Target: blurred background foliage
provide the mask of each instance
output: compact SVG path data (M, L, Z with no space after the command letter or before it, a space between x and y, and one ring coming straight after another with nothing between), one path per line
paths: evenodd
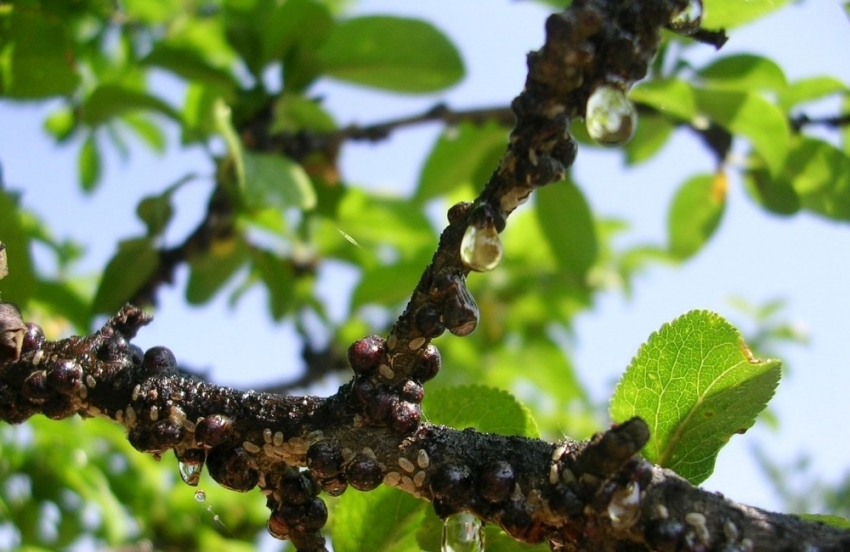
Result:
M8 249L10 275L0 283L3 300L14 301L53 338L91 331L101 317L130 300L158 310L157 288L170 282L177 267L188 266L185 302L201 307L223 292L236 310L247 289L263 287L272 319L293 322L305 346L306 374L346 381L345 350L350 342L370 333L385 333L431 258L448 205L474 197L504 152L510 127L505 116L445 118L439 108L425 118L450 120L425 160L416 190L408 197L391 196L346 180L337 165L340 148L349 140L378 140L391 130L341 126L311 89L318 80L332 79L399 94L435 93L454 85L466 74L462 54L441 31L427 21L391 16L348 16L349 1L337 0L18 0L0 2L0 102L62 101L43 124L58 145L77 148L79 191L96 199L103 185L103 158L108 148L129 159L138 150L201 147L209 164L173 182L151 182L150 194L138 198L137 213L146 231L117 241L114 254L98 275L77 270L87 248L70 236L57 236L15 189L0 185L0 237ZM741 171L752 199L769 212L788 215L803 211L837 221L850 221L850 129L837 113L832 136L808 132L812 122L798 118L802 106L829 97L839 97L845 120L850 107L847 85L828 75L789 82L777 62L754 54L717 55L709 64L695 67L689 59L693 42L668 32L650 75L630 93L641 117L636 135L621 153L626 166L652 159L681 128L699 135L716 169L684 180L670 200L667 243L614 247L629 223L594 214L577 181L545 188L511 218L503 263L489 276L468 281L486 323L467 339L438 339L446 370L430 385L424 408L452 421L451 387L474 384L511 392L534 421L514 429L550 438L584 438L605 425L604 406L591 403L567 352L575 315L593 307L595 295L609 288L629 289L634 276L652 265L684 263L700 251L723 221L729 171ZM38 550L94 547L121 550L240 550L262 545L266 514L258 497L227 492L204 480L205 502L182 484L170 457L161 463L132 451L119 428L100 420L52 422L38 417L19 427L0 427L0 544ZM782 302L753 305L738 300L748 342L758 355L774 356L781 345L806 339L783 319ZM850 511L846 482L836 487L815 481L802 493L788 481L786 467L762 461L791 507L810 511L814 502L829 504L837 513ZM704 27L733 29L783 7L788 1L704 0ZM325 299L316 293L317 272L327 266L344 266L360 274L342 323L334 322ZM176 243L164 239L185 186L204 185L209 190L205 217ZM169 103L151 85L151 75L164 72L181 82L183 103ZM345 495L347 517L362 515L372 506L361 497ZM398 542L427 546L409 517ZM730 145L738 139L750 144L745 161L729 164ZM572 130L585 147L593 147L581 120ZM179 129L180 144L168 144L168 129ZM493 535L490 550L514 545ZM331 538L345 546L331 519ZM485 415L462 424L485 426ZM35 250L51 262L35 263Z

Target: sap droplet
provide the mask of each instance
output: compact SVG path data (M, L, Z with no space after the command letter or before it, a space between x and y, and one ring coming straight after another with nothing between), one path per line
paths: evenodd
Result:
M486 272L494 269L501 260L503 251L499 237L493 221L488 219L479 224L473 223L468 226L463 237L460 248L461 258L463 262L469 269L480 272Z
M689 0L687 6L682 10L674 15L669 25L670 29L679 34L687 36L693 35L699 30L701 25L703 12L703 4L702 0Z
M630 482L626 487L617 490L613 495L607 509L611 522L613 528L619 530L625 530L630 528L637 521L640 511L640 486L634 482Z
M198 485L203 468L203 463L185 463L181 461L178 461L178 470L182 480L188 485L192 486L196 486ZM197 498L197 493L196 494L196 500ZM200 492L204 491L197 491Z
M194 497L196 501L200 502L204 502L206 499L206 494L204 490L199 489L194 493Z
M592 93L587 102L585 119L588 132L591 138L602 145L614 146L624 144L630 140L634 133L637 123L637 113L634 105L620 88L608 85L604 85L599 87Z
M483 552L485 548L485 537L483 523L472 514L467 512L462 512L449 516L444 520L442 529L441 552Z

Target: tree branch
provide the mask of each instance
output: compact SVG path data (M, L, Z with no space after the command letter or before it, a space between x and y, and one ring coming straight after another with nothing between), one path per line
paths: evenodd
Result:
M0 419L16 424L39 412L53 419L77 415L106 417L124 425L134 448L158 456L174 449L185 480L192 485L204 465L217 483L242 492L259 487L270 509L269 530L277 538L289 538L299 550L324 550L326 545L319 531L328 515L318 489L337 496L349 486L364 492L384 483L431 502L440 517L466 509L524 542L548 542L553 550L677 551L844 550L850 547L850 532L740 505L700 489L636 456L650 436L645 422L635 418L583 442L568 440L556 443L449 428L420 422L424 383L438 374L441 358L430 340L446 330L463 337L476 327L479 313L464 281L471 270L484 270L498 259L498 236L511 212L538 187L560 180L575 158L576 146L568 132L571 119L583 116L588 97L601 85L623 90L643 76L660 40L660 30L686 5L686 0L575 0L566 12L548 17L544 47L528 55L528 77L524 91L511 104L517 123L502 161L475 202L454 205L437 250L387 340L371 335L352 344L348 358L356 376L329 398L285 396L219 387L178 372L172 352L156 346L143 353L129 342L152 317L128 305L95 334L47 343L38 327L7 315L13 338L0 343ZM485 250L461 255L461 244L470 239Z
M289 536L301 550L321 549L322 540L314 531L324 523L325 507L315 495L320 487L335 496L350 486L367 492L384 482L432 503L441 516L468 509L488 522L497 523L515 538L530 543L548 541L554 550L846 550L850 543L850 533L819 524L743 506L693 486L672 473L634 456L650 437L646 424L636 418L584 442L568 440L557 443L421 424L412 429L381 425L375 414L388 405L376 404L364 409L360 396L364 384L355 379L330 398L280 396L215 386L177 372L173 355L163 347L153 347L143 354L128 342L151 317L129 305L93 335L46 343L36 325L28 324L20 358L0 365L0 419L17 424L37 412L56 420L77 414L110 418L124 425L134 448L159 456L173 448L185 471L205 465L213 478L227 488L243 492L259 486L271 509L270 530L277 536ZM309 466L310 472L299 473L294 466Z

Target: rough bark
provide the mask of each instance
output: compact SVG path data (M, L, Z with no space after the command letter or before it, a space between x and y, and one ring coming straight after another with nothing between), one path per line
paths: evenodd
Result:
M571 118L583 115L588 96L601 84L625 89L644 76L657 47L661 30L687 3L682 0L576 0L567 11L548 18L545 46L529 55L526 88L511 104L517 122L502 162L474 203L454 206L436 252L386 341L374 335L354 343L348 354L356 376L329 398L289 396L219 387L178 371L173 353L162 346L143 352L129 342L152 318L137 307L126 306L95 334L48 343L37 326L24 324L16 310L5 306L0 322L0 419L17 424L38 413L56 420L74 415L107 417L123 425L134 448L158 456L173 450L188 481L203 465L221 485L240 492L259 487L270 510L269 530L275 536L291 539L300 550L322 550L325 543L319 532L327 514L318 489L337 495L350 487L367 492L383 482L432 503L439 516L467 509L525 543L548 542L552 550L720 550L850 550L850 532L744 506L695 487L669 471L650 464L636 455L650 436L645 422L635 418L585 441L548 442L455 429L420 422L423 383L438 374L440 354L429 341L446 330L463 337L478 323L478 310L464 283L470 269L459 254L463 234L470 225L491 225L501 232L510 213L538 187L560 180L574 160L577 148L568 131Z

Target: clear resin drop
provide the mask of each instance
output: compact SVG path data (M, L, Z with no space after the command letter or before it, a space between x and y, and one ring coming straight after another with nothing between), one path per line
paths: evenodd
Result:
M592 93L587 102L585 119L588 132L591 138L602 145L613 146L624 144L630 140L634 133L637 123L637 113L634 105L620 88L603 84Z
M204 502L206 499L206 494L204 490L197 490L194 495L195 500L199 502Z
M701 25L703 12L703 5L702 0L690 0L685 8L674 16L669 25L670 29L679 34L688 36L693 34L699 30Z
M496 228L491 220L487 220L480 224L470 224L465 231L460 248L461 259L467 268L480 272L492 271L499 263L502 257L503 249Z
M203 468L203 463L186 463L182 461L178 461L178 470L182 480L188 485L192 486L196 486L198 485Z
M443 521L441 548L441 552L483 552L485 548L483 523L475 516L467 512L462 512L448 517Z

